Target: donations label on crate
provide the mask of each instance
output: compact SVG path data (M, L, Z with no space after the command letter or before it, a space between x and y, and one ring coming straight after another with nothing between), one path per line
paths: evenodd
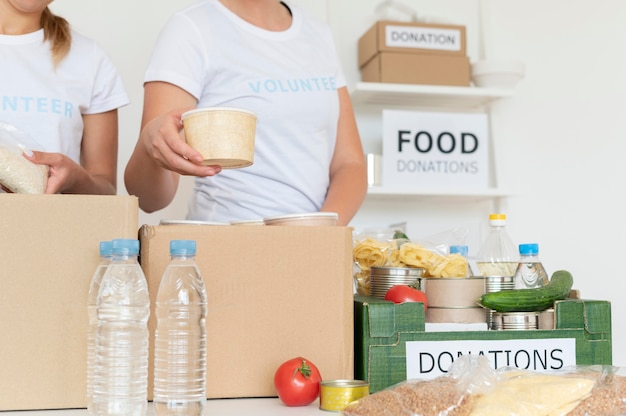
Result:
M567 366L576 365L576 347L574 338L550 338L548 339L514 339L506 340L412 341L406 341L406 359L407 379L432 379L446 374L455 359L463 355L481 355L487 357L493 368L496 369L507 366L536 371L548 371L561 369Z
M486 190L489 186L489 148L487 115L483 113L452 113L422 112L395 110L383 110L383 144L382 167L382 185L388 189L400 191L410 190L429 191L441 191Z

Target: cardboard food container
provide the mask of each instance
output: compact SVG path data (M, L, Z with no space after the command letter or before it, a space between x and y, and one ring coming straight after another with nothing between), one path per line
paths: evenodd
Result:
M301 355L316 364L324 379L352 379L354 362L353 333L352 228L336 226L253 226L170 225L160 226L144 226L140 228L141 263L148 281L153 311L149 323L151 336L149 394L152 398L154 332L156 324L154 309L157 289L163 272L169 260L169 241L175 239L191 239L197 242L196 261L204 280L208 297L207 336L207 398L276 397L273 380L276 369L287 360Z
M554 317L554 330L509 330L444 331L430 332L425 330L424 308L421 303L409 302L398 304L375 298L355 295L354 303L355 323L355 378L370 381L370 392L377 392L409 378L433 378L446 371L452 361L460 354L482 354L494 361L497 367L518 363L533 370L557 369L566 364L565 355L573 356L576 365L612 365L611 305L609 301L572 299L555 302ZM418 369L413 368L413 364L419 364Z
M204 165L218 165L225 169L243 168L252 165L254 160L254 153L256 126L257 117L255 113L243 109L220 107L213 108L202 108L189 111L182 114L182 119L186 142L204 156Z
M265 225L274 226L335 226L338 219L338 214L333 212L315 212L311 213L307 213L283 215L268 217L264 218L263 221Z
M480 276L455 278L453 277L439 278L430 278L422 277L420 280L420 289L427 295L429 307L448 308L463 308L478 307L477 301L485 292L485 278Z
M0 194L0 265L0 330L2 337L0 344L0 410L20 410L82 408L86 407L87 316L87 296L91 278L99 262L99 242L116 238L137 238L138 220L138 205L136 197L128 196Z

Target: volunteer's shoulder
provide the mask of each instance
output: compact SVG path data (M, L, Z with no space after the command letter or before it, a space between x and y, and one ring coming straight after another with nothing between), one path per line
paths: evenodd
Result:
M307 8L285 1L284 3L288 5L294 15L297 13L301 15L302 21L307 26L313 31L321 36L327 37L332 40L333 36L330 26L326 21L322 19L310 12Z
M101 44L95 39L85 35L73 28L71 28L71 42L70 53L84 60L90 57L97 60L106 59L110 59L109 54Z
M203 24L206 13L214 13L215 2L219 0L199 0L177 11L171 16L170 21L182 21L197 24Z

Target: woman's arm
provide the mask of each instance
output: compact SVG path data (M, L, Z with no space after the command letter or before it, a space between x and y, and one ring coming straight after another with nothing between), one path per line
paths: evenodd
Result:
M35 152L29 159L35 163L49 165L49 176L46 188L46 194L64 193L81 194L105 194L112 195L116 194L118 143L118 114L116 109L104 113L83 115L84 128L81 149L81 161L80 165L71 160L68 156L58 153Z
M360 207L365 197L367 190L367 171L365 158L350 98L346 87L338 89L340 108L336 145L330 169L330 183L325 202L320 211L335 212L339 214L338 225L348 225Z
M177 191L180 174L198 176L210 176L219 172L220 168L201 165L202 156L185 142L181 134L182 126L180 119L183 112L195 108L197 101L193 96L175 85L163 82L148 82L144 88L144 105L140 136L126 167L124 177L127 193L138 196L141 209L149 213L162 209L171 203Z

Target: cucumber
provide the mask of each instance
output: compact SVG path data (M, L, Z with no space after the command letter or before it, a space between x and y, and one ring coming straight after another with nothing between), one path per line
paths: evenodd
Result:
M526 312L541 311L552 307L555 301L567 298L573 285L573 277L568 271L560 270L553 273L549 282L547 285L539 288L506 290L484 294L478 300L478 304L486 308L494 310L498 312Z
M400 230L395 230L394 232L393 239L402 239L409 240L408 236L403 232Z

